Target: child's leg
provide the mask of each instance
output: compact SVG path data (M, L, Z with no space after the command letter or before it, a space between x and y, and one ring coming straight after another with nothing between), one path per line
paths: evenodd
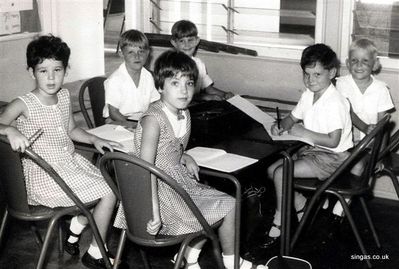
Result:
M116 201L116 197L112 192L102 198L96 206L93 212L93 216L99 231L101 237L105 243L106 239L106 235L113 212ZM88 250L88 252L93 258L98 259L102 258L101 254L94 236L93 237L91 244Z
M365 166L365 158L361 159L352 167L350 173L354 175L355 178L360 178L363 173ZM334 216L343 217L344 214L342 205L341 204L338 200L334 206L333 211ZM351 201L349 198L345 198L346 201L349 205Z
M202 240L195 242L190 243L190 244L187 248L184 254L184 257L186 261L186 264L184 268L191 269L200 269L200 267L198 263L198 259L203 246L206 242L206 239L202 239ZM175 262L177 258L177 252L174 257L173 262Z
M277 227L281 225L281 210L282 202L283 196L282 198L283 182L283 168L280 162L273 165L275 168L273 175L273 178L275 186L276 192L276 211L273 222L275 225L271 229L269 233L269 237L278 237L280 234L280 229ZM302 178L309 177L314 177L311 167L307 163L302 160L298 160L294 162L294 177ZM294 204L296 210L301 210L304 206L306 202L306 198L301 194L295 192L294 197Z
M234 250L235 228L235 207L224 217L222 225L219 228L218 232L221 245L223 253L222 252L223 257L223 261L226 269L234 269ZM240 269L248 269L252 268L252 263L248 261L244 260L240 258Z

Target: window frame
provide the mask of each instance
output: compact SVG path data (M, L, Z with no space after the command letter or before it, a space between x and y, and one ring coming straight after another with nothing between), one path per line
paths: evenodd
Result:
M351 36L353 28L353 9L355 0L317 0L316 10L315 33L315 43L325 43L329 45L336 51L339 56L342 63L344 64L346 59L349 46L351 42ZM151 0L140 1L139 0L128 1L130 8L126 8L126 17L125 28L128 29L132 28L141 29L145 32L151 32L151 24L145 19L151 17ZM259 57L279 59L299 60L304 46L283 46L270 45L261 48L266 51L259 54ZM399 70L399 60L385 57L380 57L381 63L384 69ZM338 17L338 31L335 18L336 19ZM259 53L260 49L255 48Z
M257 50L260 57L280 58L285 59L295 59L299 60L301 56L301 53L305 46L293 45L265 44L267 45L250 45L246 48ZM315 43L323 42L322 38L326 35L324 33L325 29L321 23L324 20L326 12L326 6L325 2L329 0L316 0L316 10L315 33ZM141 18L141 22L142 28L144 32L151 32L152 24L144 18L151 18L152 4L150 0L145 0L147 1L142 1L141 6L138 10L141 10L141 16L136 16ZM240 44L232 44L230 45L240 46ZM141 24L136 22L135 25ZM128 24L128 17L127 22Z
M353 11L355 4L355 0L348 1L343 1L343 13L342 15L343 25L347 25L350 27L343 27L342 30L341 49L340 53L340 57L342 64L345 64L345 60L347 59L347 55L350 45L352 41L351 37L353 30ZM395 59L383 56L379 56L380 62L384 69L390 69L399 70L399 59Z

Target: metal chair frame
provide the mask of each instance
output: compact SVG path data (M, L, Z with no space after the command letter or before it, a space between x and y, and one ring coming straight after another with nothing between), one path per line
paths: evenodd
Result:
M121 256L127 236L133 242L141 246L154 247L160 247L181 244L174 268L180 268L184 252L190 242L197 237L204 237L210 239L216 259L219 268L224 268L218 239L213 229L220 225L220 221L215 225L210 226L192 200L182 187L174 180L154 165L134 156L128 155L123 153L109 152L100 159L100 168L104 177L120 201L124 202L123 196L119 187L122 176L118 172L118 166L130 165L136 168L129 167L128 169L139 169L146 171L146 179L150 180L150 174L154 175L161 181L165 183L175 191L184 201L202 226L204 230L194 233L177 236L165 236L163 235L151 236L144 231L145 236L134 234L128 229L122 231L115 260L115 267L116 269ZM239 182L234 176L214 171L207 171L203 174L214 177L221 177L232 181L236 188L236 198L241 199L241 188ZM240 201L236 205L236 214L239 213L236 217L236 229L235 252L239 254L239 235ZM144 252L140 250L145 264L145 268L151 268ZM109 172L109 167L113 167L115 175L111 176ZM131 173L130 177L138 178L137 173ZM238 262L239 256L237 256L236 268L239 268ZM130 197L135 195L129 192Z
M336 196L340 202L348 219L362 253L367 256L367 253L347 203L344 197L359 197L362 208L365 214L376 243L380 248L380 242L365 201L362 196L370 191L375 175L374 171L378 158L385 129L391 116L387 115L379 122L372 132L365 137L353 150L351 154L343 163L329 178L322 182L317 179L293 179L293 164L291 156L288 154L285 155L287 160L286 175L292 183L293 188L304 191L310 191L314 193L309 201L302 218L290 242L289 235L285 234L289 238L285 242L289 246L286 253L292 250L305 226L305 224L309 218L312 210L319 201L322 195L327 193ZM357 163L358 157L369 155L368 162L362 177L364 184L348 189L341 189L336 185L337 181L348 173L352 164ZM368 267L372 268L370 261L366 260ZM286 201L287 204L292 204L291 198ZM292 188L286 191L293 192ZM348 181L350 178L344 178ZM289 230L285 232L290 234Z
M87 80L81 85L78 98L81 111L82 114L89 129L100 126L105 124L105 120L102 115L103 108L105 104L105 92L103 84L107 77L101 76L97 76ZM85 103L85 95L87 89L90 101L93 118L92 120L88 112L88 108Z
M384 148L381 152L379 156L378 161L382 163L382 166L376 172L375 178L378 178L379 176L386 175L390 178L392 182L398 198L399 198L399 182L397 177L399 174L398 166L394 167L394 162L399 161L398 157L395 158L395 152L399 145L399 130L397 130L390 138L388 146Z
M89 209L95 206L98 202L83 203L63 180L57 172L43 159L31 149L27 148L24 153L13 152L9 143L5 136L0 136L0 145L1 149L0 154L3 158L1 164L0 179L2 183L2 187L5 192L7 207L4 213L0 228L0 243L2 242L8 218L11 216L19 220L26 221L34 223L38 221L49 220L44 242L38 231L34 231L37 237L37 242L42 245L38 261L36 267L38 269L44 267L45 260L53 231L56 226L62 218L67 215L75 215L81 212L88 220L105 262L107 268L112 268L106 252L103 241L100 235L92 214ZM43 206L36 206L28 205L25 184L22 170L21 157L28 158L32 160L49 174L65 193L75 204L75 206L67 207L51 208ZM59 234L60 241L59 246L60 251L63 252L63 234L60 227Z

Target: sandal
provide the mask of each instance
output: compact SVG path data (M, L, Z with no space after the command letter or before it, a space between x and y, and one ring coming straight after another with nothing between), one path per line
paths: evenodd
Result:
M262 245L261 244L261 248L268 248L274 245L275 245L275 243L279 241L280 236L275 237L269 236L269 233L268 233ZM270 229L272 229L274 226L277 230L278 228L281 232L281 225L277 225L274 223L273 222ZM269 231L270 233L270 230Z
M76 256L80 254L79 243L81 234L78 234L80 235L74 233L68 229L64 245L64 248L66 252L73 256ZM78 238L78 239L76 242L72 243L68 242L68 240L70 236L72 236Z

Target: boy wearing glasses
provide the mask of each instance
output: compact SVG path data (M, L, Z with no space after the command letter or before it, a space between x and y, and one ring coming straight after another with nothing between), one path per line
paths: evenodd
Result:
M106 123L122 125L128 128L135 128L139 119L143 112L147 110L150 103L159 99L159 94L155 87L153 78L151 73L143 67L146 63L149 55L149 42L145 35L139 31L135 30L128 30L121 35L119 42L124 61L111 75L104 83L105 93L105 106L103 112L103 117L106 118Z
M186 20L180 20L175 23L172 27L171 32L172 36L171 43L177 51L180 51L192 58L195 62L199 71L198 83L195 90L194 99L199 100L213 100L222 101L234 96L234 94L230 92L225 92L213 86L214 84L212 80L207 73L205 64L198 58L193 56L195 53L200 40L198 36L198 31L196 25L190 21Z

